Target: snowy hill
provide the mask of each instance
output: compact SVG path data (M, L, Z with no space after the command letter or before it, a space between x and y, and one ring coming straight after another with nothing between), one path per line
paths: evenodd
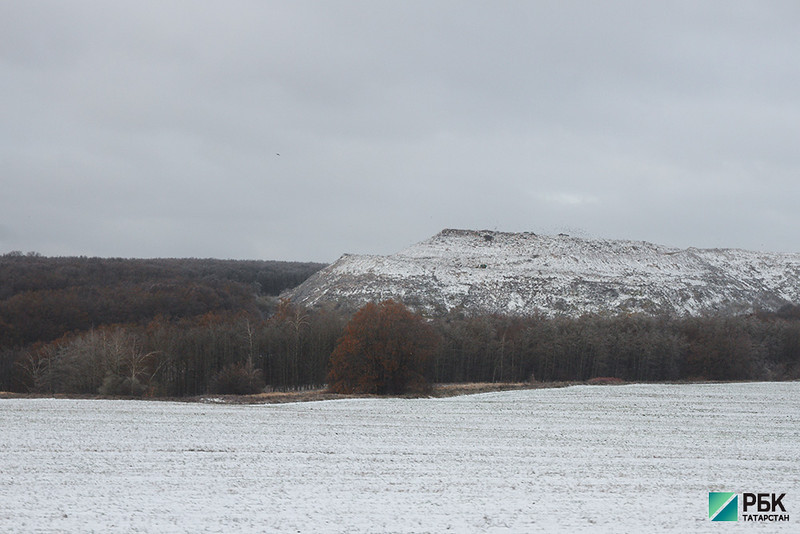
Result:
M389 256L345 255L285 295L297 302L311 306L327 303L355 309L367 302L394 298L423 313L440 314L457 308L469 313L576 315L586 313L665 313L673 315L695 315L705 313L744 313L760 308L773 310L789 303L800 304L800 254L759 253L735 249L675 249L644 242L538 235L531 233L512 233L447 229L427 240Z

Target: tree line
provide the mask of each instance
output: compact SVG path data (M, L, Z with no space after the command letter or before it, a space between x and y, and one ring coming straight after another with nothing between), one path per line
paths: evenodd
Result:
M284 302L279 305L275 313L266 319L240 311L211 312L194 317L173 319L161 316L141 325L109 325L66 336L48 343L37 343L21 350L7 350L1 356L10 375L0 389L46 393L165 396L194 396L216 391L220 393L253 393L264 389L281 390L321 387L325 382L328 360L343 327L341 316L325 310L311 311L294 307Z
M332 308L307 309L276 297L280 291L298 284L321 268L322 264L192 259L133 260L90 258L47 258L34 254L13 253L0 256L0 390L23 392L123 395L175 396L314 388L335 382L342 391L355 389L330 362L351 362L343 355L371 349L381 353L364 372L386 378L371 382L370 391L393 394L408 384L460 382L582 381L602 376L631 381L769 379L800 379L800 306L745 316L661 317L642 315L563 317L448 314L423 318L402 307L373 304L368 314ZM402 376L387 371L409 365L415 364ZM379 320L374 315L381 309L387 316Z
M430 360L428 374L436 382L489 381L583 381L598 377L612 377L629 381L715 380L779 380L800 378L800 319L794 306L777 313L762 313L745 316L659 317L644 315L626 315L616 316L588 315L577 318L508 317L501 316L445 318L435 323L442 340L435 357Z
M426 351L412 380L435 383L464 382L582 381L598 377L612 377L628 381L715 380L779 380L800 378L800 314L796 308L738 317L654 317L645 315L564 317L465 316L457 313L435 318L416 318L425 328L411 327L406 313L395 313L399 320L378 323L361 320L358 325L350 325L352 316L331 308L307 309L282 300L268 317L242 310L222 310L184 318L160 316L139 324L108 325L68 334L56 340L0 350L0 390L79 394L189 396L211 393L245 393L322 387L334 378L331 355L340 352L360 353L365 346L376 347L382 355L403 354L404 347L424 346ZM400 388L385 380L369 391L394 394ZM385 358L370 370L373 374L396 364ZM354 343L345 333L358 331L361 339ZM342 380L342 392L355 389Z

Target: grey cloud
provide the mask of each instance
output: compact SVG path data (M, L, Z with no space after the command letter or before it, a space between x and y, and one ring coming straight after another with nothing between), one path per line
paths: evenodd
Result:
M2 247L51 253L137 256L176 255L332 260L343 252L389 253L449 226L539 231L572 226L594 236L644 239L668 244L798 250L797 238L784 229L800 224L792 201L796 198L799 69L793 58L800 43L800 9L792 2L672 2L664 5L635 2L586 3L374 2L153 2L117 3L89 2L9 2L0 7L0 81L7 96L0 105L0 165L5 193L0 199Z

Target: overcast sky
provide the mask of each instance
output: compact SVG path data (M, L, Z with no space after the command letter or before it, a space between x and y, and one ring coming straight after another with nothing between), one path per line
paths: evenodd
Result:
M728 247L800 253L800 3L759 1L618 2L386 1L49 1L5 0L0 11L0 253L17 250L56 255L143 257L201 257L333 261L343 253L390 254L447 228L495 229L643 240L679 247Z

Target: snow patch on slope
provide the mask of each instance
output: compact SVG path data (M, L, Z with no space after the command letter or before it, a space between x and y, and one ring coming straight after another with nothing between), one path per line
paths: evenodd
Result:
M424 313L437 314L459 309L472 313L542 314L546 315L596 313L664 313L676 315L695 315L703 313L744 313L758 308L775 309L785 304L800 302L800 254L761 253L734 249L679 249L638 241L612 240L488 231L444 230L429 239L389 256L346 255L288 293L289 297L307 306L327 304L356 308L367 302L394 298Z

